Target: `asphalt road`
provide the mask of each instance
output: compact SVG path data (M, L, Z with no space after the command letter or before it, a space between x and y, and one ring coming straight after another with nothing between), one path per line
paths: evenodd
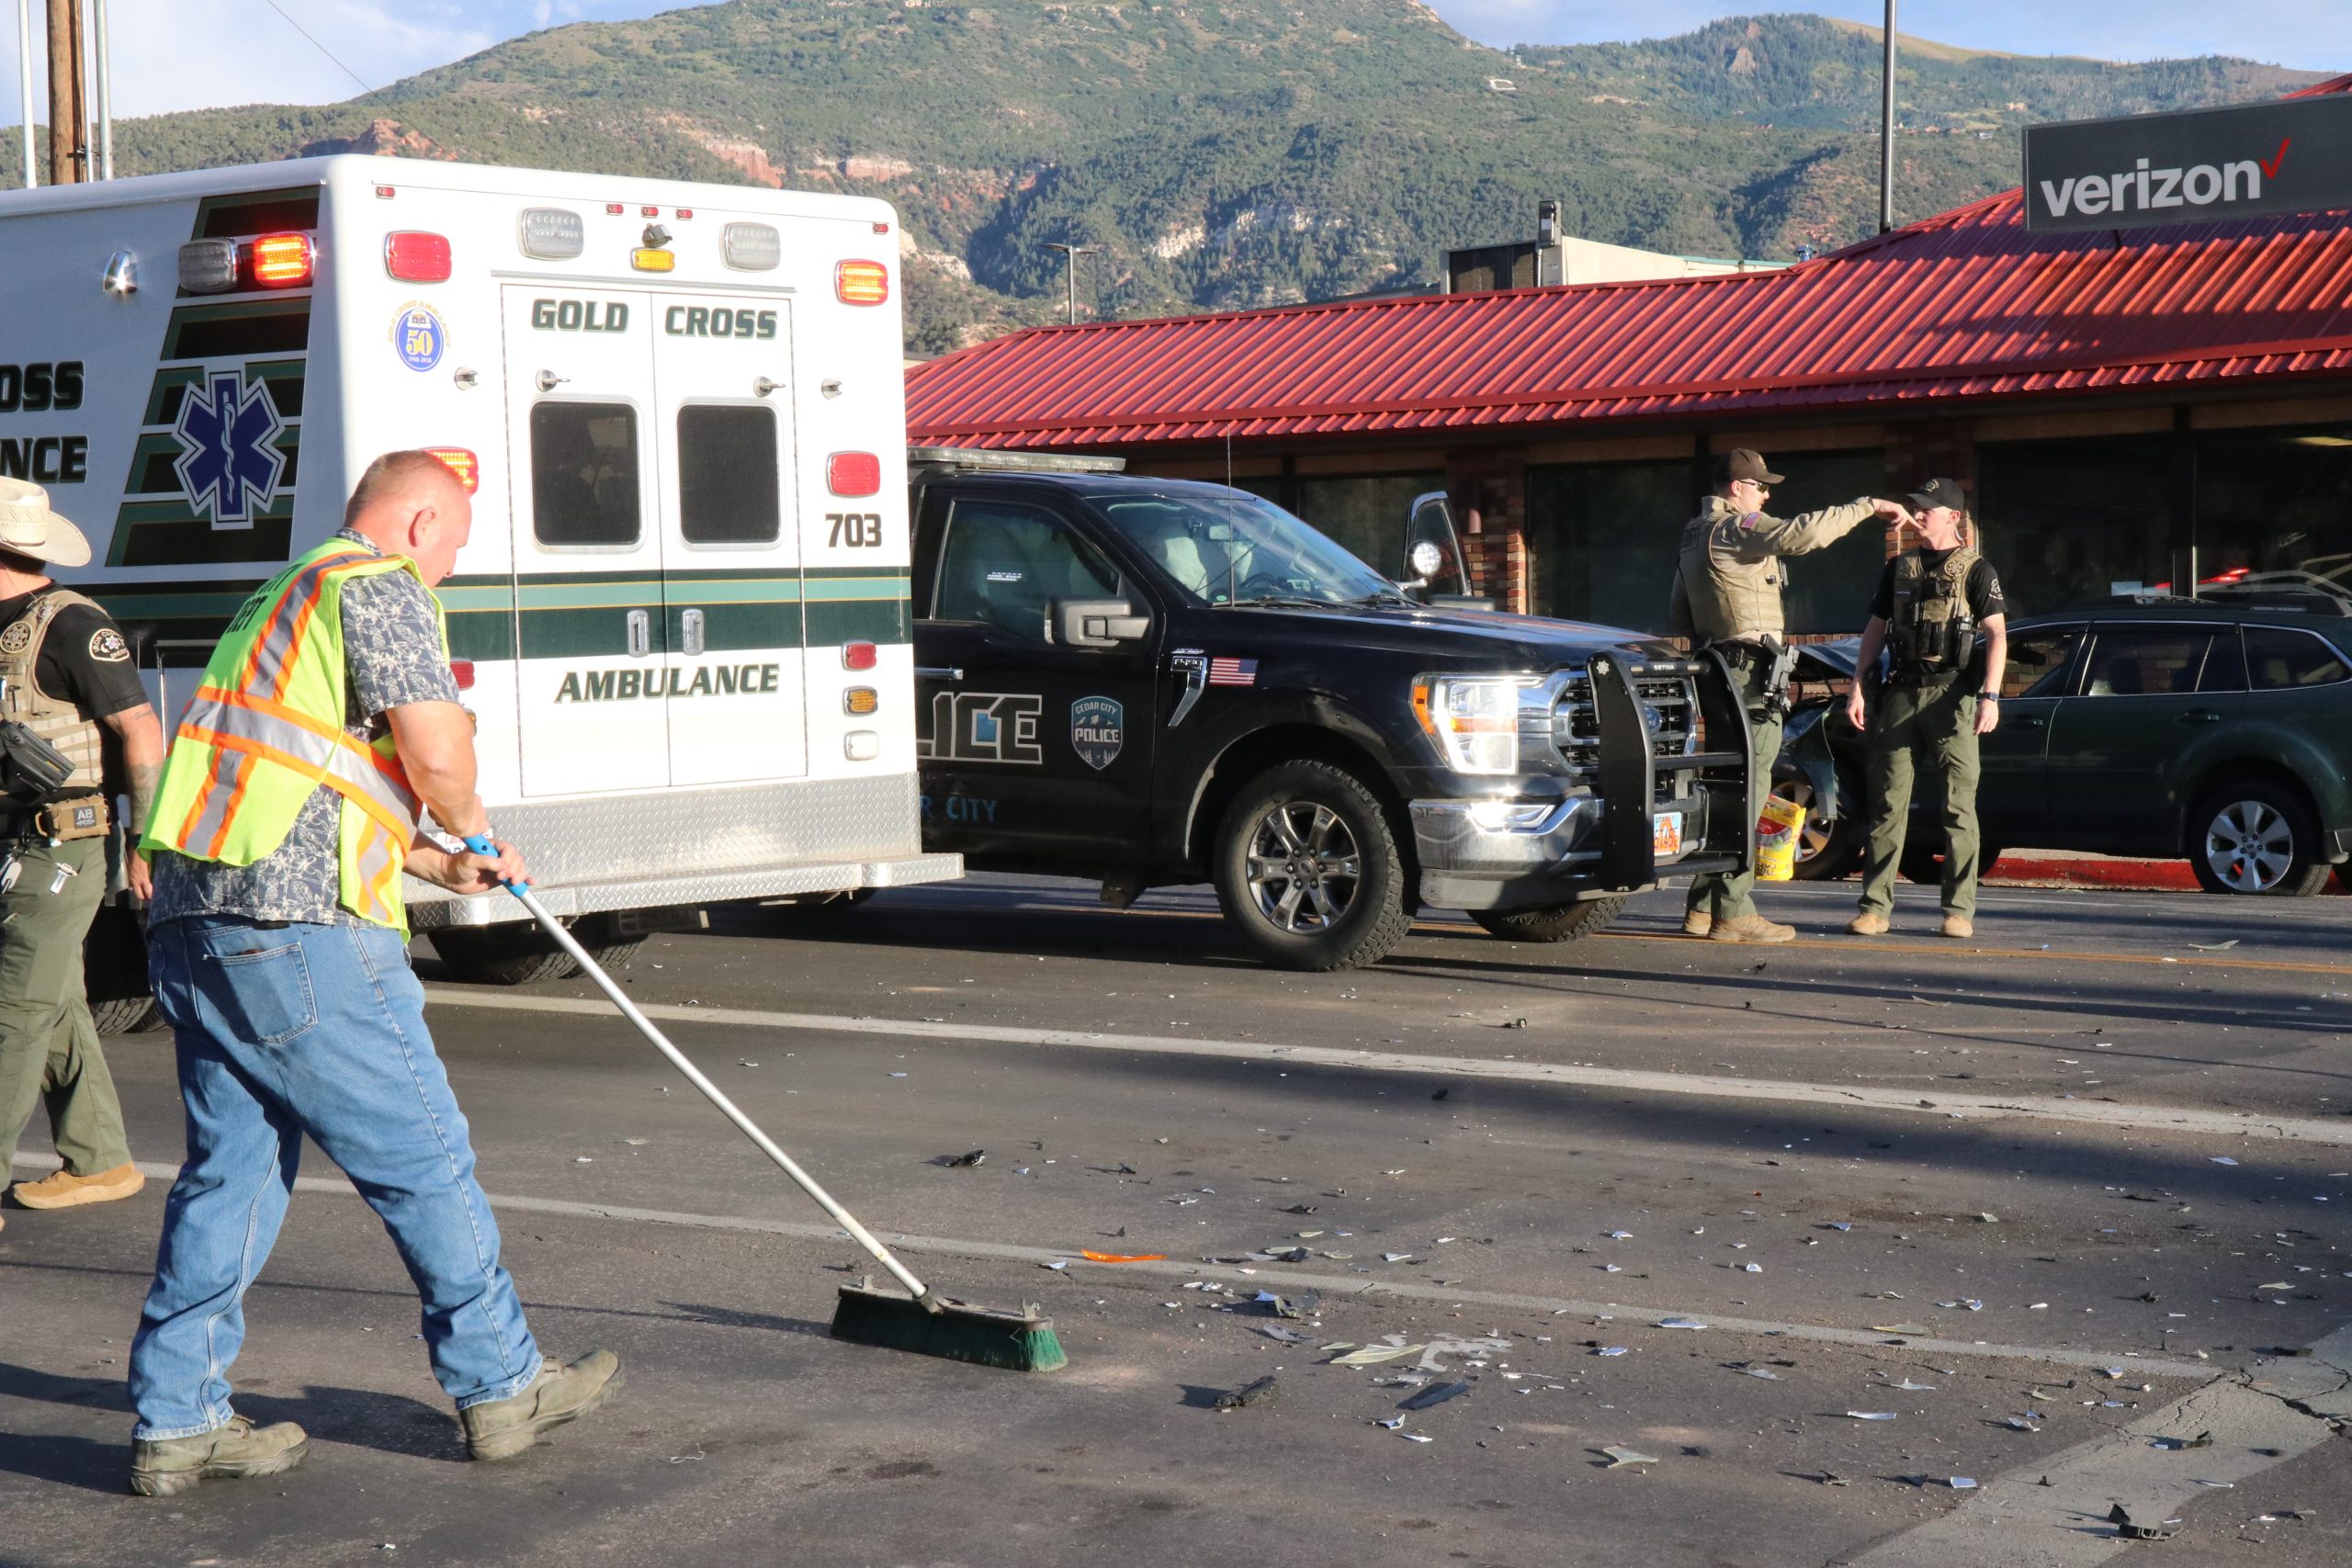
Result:
M1081 885L993 878L886 895L859 908L730 914L713 931L654 939L624 980L726 1090L950 1294L1050 1311L1072 1364L1028 1376L838 1344L823 1330L857 1252L580 981L487 995L435 977L435 1030L466 1109L536 1331L554 1353L610 1344L630 1367L616 1403L512 1465L468 1465L424 1363L407 1279L371 1216L321 1158L251 1306L239 1407L312 1432L301 1471L162 1502L128 1499L121 1362L152 1258L164 1182L126 1202L57 1214L9 1210L0 1239L0 1564L517 1563L1158 1564L2077 1564L2143 1551L2182 1562L2338 1563L2352 1557L2351 1398L2352 911L2344 902L1992 890L1971 943L1934 939L1932 897L1908 889L1891 940L1843 938L1851 888L1769 889L1803 940L1766 950L1681 939L1675 894L1638 899L1611 934L1568 947L1509 944L1438 917L1375 970L1319 977L1272 973L1238 956L1200 891L1164 892L1112 913ZM146 1035L109 1046L140 1156L165 1175L179 1138L168 1040ZM2169 1543L2126 1546L2105 1517L2118 1499L2181 1526ZM1272 1373L1273 1400L1220 1414L1216 1396ZM1327 1346L1435 1346L1353 1369ZM1405 1402L1453 1382L1467 1391L1419 1411ZM1165 1260L1094 1264L1083 1249Z

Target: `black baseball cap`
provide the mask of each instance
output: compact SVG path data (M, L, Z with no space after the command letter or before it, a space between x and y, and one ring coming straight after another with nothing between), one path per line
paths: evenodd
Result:
M1784 477L1768 469L1760 454L1751 449L1738 448L1719 456L1715 464L1717 481L1722 484L1743 480L1770 485L1783 482Z
M1939 507L1964 512L1967 507L1966 497L1958 481L1946 478L1933 478L1907 497L1915 508L1921 511Z

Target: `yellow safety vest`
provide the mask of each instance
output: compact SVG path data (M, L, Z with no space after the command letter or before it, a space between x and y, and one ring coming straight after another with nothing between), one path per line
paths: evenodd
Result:
M363 919L407 932L401 874L424 812L389 736L366 743L347 733L341 587L352 579L417 568L404 557L377 555L345 539L333 537L287 568L248 599L230 623L178 727L141 846L235 865L248 865L278 849L310 795L322 784L340 794L340 905Z

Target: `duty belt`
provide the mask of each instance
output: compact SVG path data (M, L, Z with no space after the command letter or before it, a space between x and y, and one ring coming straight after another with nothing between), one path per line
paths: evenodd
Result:
M1959 668L1933 670L1915 666L1907 668L1897 667L1890 671L1885 683L1892 686L1922 688L1948 684L1961 678L1965 671Z

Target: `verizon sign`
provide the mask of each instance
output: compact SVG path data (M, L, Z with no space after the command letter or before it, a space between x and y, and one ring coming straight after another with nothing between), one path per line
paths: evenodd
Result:
M2027 228L2031 231L2105 230L2216 221L2257 215L2352 209L2352 94L2328 96L2241 107L2028 128L2024 139Z

